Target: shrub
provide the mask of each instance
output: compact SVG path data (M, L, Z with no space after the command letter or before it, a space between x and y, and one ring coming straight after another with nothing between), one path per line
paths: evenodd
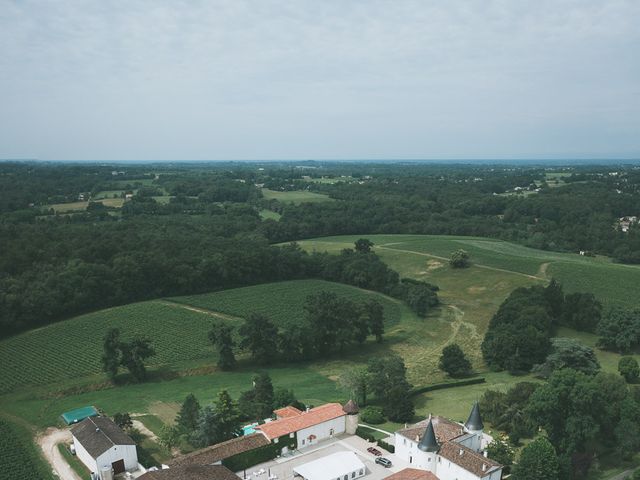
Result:
M371 424L379 424L384 423L385 419L384 417L382 408L375 406L368 406L360 411L360 418L363 422Z
M395 446L386 442L382 440L378 440L377 445L386 450L390 453L395 453Z
M368 432L368 430L361 427L357 427L356 431L356 435L366 440L371 442L375 442L376 440L374 436Z

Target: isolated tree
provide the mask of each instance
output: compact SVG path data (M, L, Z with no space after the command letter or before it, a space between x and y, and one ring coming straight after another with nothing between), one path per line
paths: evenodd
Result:
M375 336L377 342L381 343L383 339L384 329L384 307L378 300L368 300L361 307L367 320L368 330L370 334Z
M623 376L628 383L635 383L640 376L640 367L637 361L633 357L629 356L621 357L618 363L618 369L619 373Z
M414 284L410 283L404 285L405 292L403 296L406 303L419 317L425 317L430 309L438 305L439 301L437 294L430 285L422 284Z
M103 370L112 381L117 375L121 361L120 338L120 331L116 328L112 328L107 333L104 339L103 346L103 354L101 358Z
M230 370L236 367L236 361L233 349L235 345L232 335L232 328L229 326L221 322L217 322L213 324L208 336L209 340L218 350L218 367L222 370Z
M369 374L367 368L363 367L352 367L342 371L337 381L340 387L347 392L350 398L356 400L360 406L366 405L369 379Z
M470 259L469 254L465 250L459 249L452 253L449 263L452 268L465 268L469 267L470 263Z
M278 352L278 330L270 319L265 315L258 313L251 313L240 328L238 332L241 338L240 347L248 349L251 353L253 358L257 363L267 365L271 363L276 359Z
M193 432L197 427L200 414L200 405L194 394L189 394L185 399L177 416L176 421L177 426L183 431L187 433Z
M471 370L471 364L458 344L454 343L446 346L443 350L439 362L439 368L444 371L452 377L462 377L470 374Z
M149 339L138 338L132 340L128 343L122 342L120 346L122 353L122 365L127 368L134 378L138 381L143 381L146 377L146 368L143 361L156 354Z
M114 423L124 430L130 429L133 425L132 419L129 413L115 413L113 416Z
M558 457L554 448L547 438L541 436L534 440L523 449L518 463L513 467L512 480L558 480L559 476L559 464Z
M364 238L359 238L355 243L355 251L359 253L367 253L371 252L371 248L374 246L374 243L369 240Z

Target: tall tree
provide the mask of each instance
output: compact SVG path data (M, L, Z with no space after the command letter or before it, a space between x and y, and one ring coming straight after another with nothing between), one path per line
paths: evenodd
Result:
M355 243L355 251L359 253L367 253L371 252L371 249L374 245L374 243L368 239L363 238L359 238Z
M414 413L413 406L410 397L411 386L406 379L406 368L403 359L395 354L387 357L375 357L370 359L368 363L367 368L369 383L369 388L383 404L385 414L390 420L400 422L406 422L411 421Z
M241 338L240 347L248 349L251 353L253 358L257 363L266 365L270 364L277 358L278 350L278 330L270 319L265 315L258 313L251 313L240 328L238 332Z
M226 440L238 435L241 433L239 418L239 412L236 404L225 389L218 393L218 397L215 403L215 411L217 416L218 428L218 432L222 439Z
M362 308L365 313L367 321L369 333L375 336L377 342L381 343L383 339L384 329L384 307L378 300L368 300L363 304Z
M446 346L443 350L439 362L439 368L447 373L452 377L462 377L470 374L471 370L471 364L462 350L459 345L454 343Z
M217 322L213 324L208 336L209 340L218 350L218 367L222 370L230 370L236 367L236 361L233 349L235 345L232 335L232 328L229 326L221 322Z
M340 387L347 392L350 398L355 400L362 406L366 405L369 379L368 371L366 367L352 367L342 371L337 381Z
M625 379L629 383L633 383L637 381L640 376L640 367L637 361L634 357L628 356L624 356L619 359L618 365L618 371Z
M559 476L559 462L557 454L552 444L544 437L539 437L524 448L518 462L513 468L512 478L515 480L558 480Z
M187 433L191 433L197 428L200 415L200 405L194 394L189 394L185 399L177 416L176 423L181 430Z
M220 431L219 426L218 417L215 411L211 406L208 406L203 409L199 418L198 425L196 429L190 437L190 442L195 446L201 448L221 442L223 438Z
M266 418L270 416L273 410L274 398L274 391L272 381L269 375L265 370L253 377L254 393L255 393L254 400L256 412L260 418Z
M126 367L132 375L137 381L143 381L146 377L146 368L143 362L148 358L155 355L155 351L149 339L138 338L126 343L122 342L120 347L122 352L122 365Z
M116 328L112 328L107 333L104 339L103 346L103 354L101 359L103 370L112 381L117 375L121 361L120 338L120 331Z

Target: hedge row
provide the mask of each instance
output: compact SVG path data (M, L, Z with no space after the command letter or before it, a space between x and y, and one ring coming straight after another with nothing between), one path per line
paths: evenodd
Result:
M410 396L414 396L423 393L443 389L452 388L471 385L485 383L485 377L478 377L454 382L435 384L423 387L419 387L415 388L410 392Z
M273 443L245 452L233 456L223 460L221 463L232 471L238 471L272 460L278 456L283 448L288 447L291 451L297 447L297 441L295 437L291 438L287 435L280 438L278 443Z
M378 440L377 445L391 453L395 453L395 446L386 442L383 440Z

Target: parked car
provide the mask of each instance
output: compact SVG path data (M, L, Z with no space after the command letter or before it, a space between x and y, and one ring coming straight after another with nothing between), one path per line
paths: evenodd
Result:
M388 459L383 457L379 457L375 459L375 463L385 467L386 468L388 468L392 466L392 462Z
M381 456L382 454L379 450L373 447L369 447L368 449L367 447L367 451L372 454L376 456Z

